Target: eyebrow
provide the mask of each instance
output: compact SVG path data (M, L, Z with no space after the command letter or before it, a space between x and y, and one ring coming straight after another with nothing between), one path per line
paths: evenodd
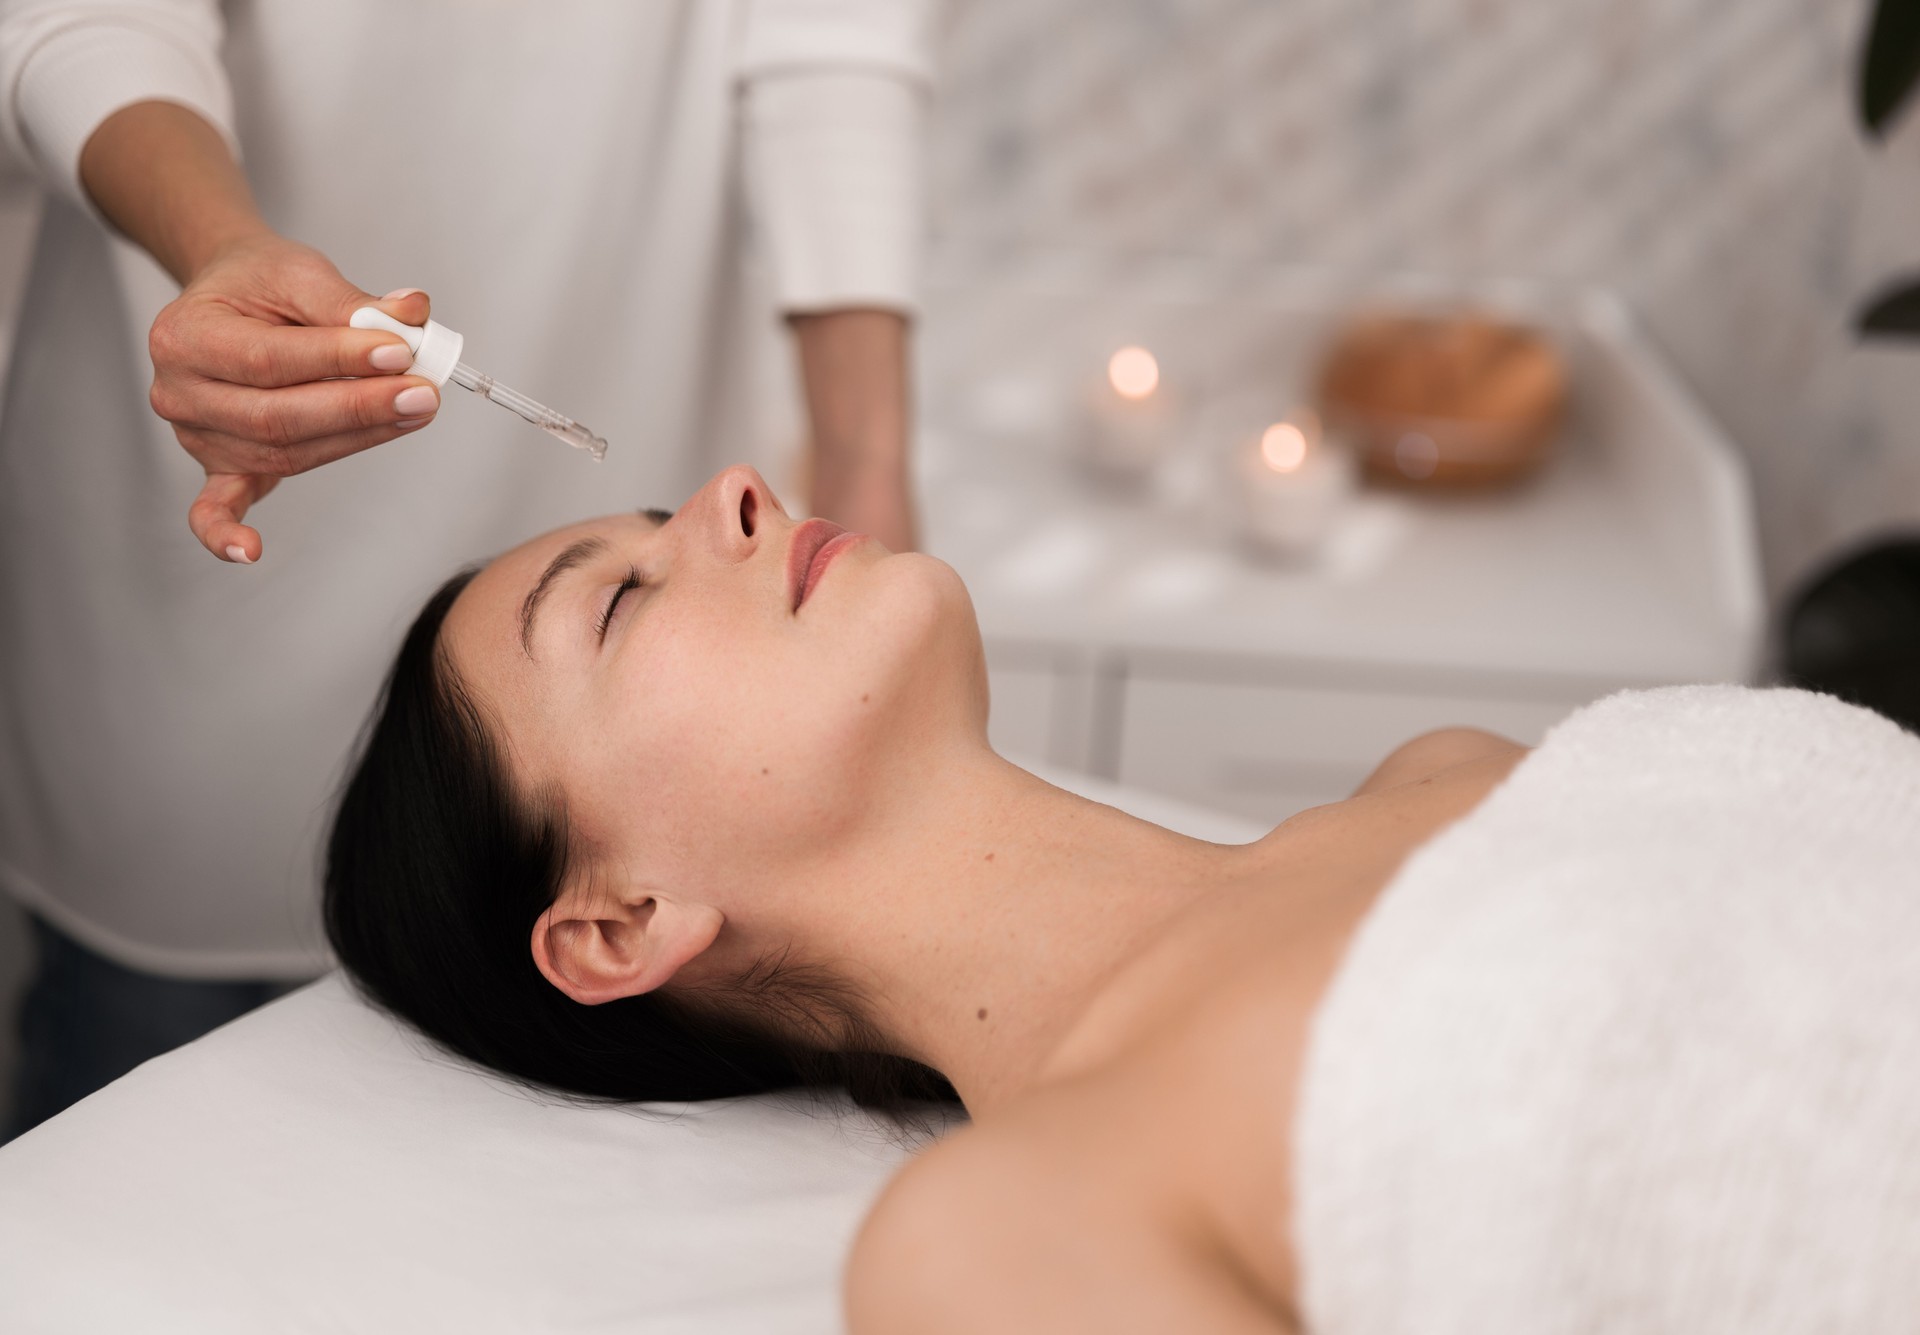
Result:
M572 543L558 554L549 564L522 603L520 614L520 638L522 646L529 659L533 659L532 638L535 617L558 579L563 575L608 550L610 545L600 537L587 537Z
M530 660L534 657L531 645L535 617L558 578L609 549L609 543L598 537L587 537L570 545L555 557L523 601L520 613L520 640L524 651ZM642 517L652 520L658 526L664 526L673 516L673 511L651 508L635 512Z

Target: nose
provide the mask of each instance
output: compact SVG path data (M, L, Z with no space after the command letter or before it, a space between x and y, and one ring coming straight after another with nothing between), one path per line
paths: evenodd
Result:
M713 508L713 519L709 526L719 556L724 560L741 561L752 555L764 535L773 525L775 516L785 520L785 513L763 477L750 465L734 465L717 474L707 486Z

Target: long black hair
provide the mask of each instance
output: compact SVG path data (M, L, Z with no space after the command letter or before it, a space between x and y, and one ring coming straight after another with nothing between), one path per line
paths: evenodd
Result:
M452 604L477 571L467 569L437 590L407 632L340 796L326 852L323 913L332 949L363 992L449 1050L515 1078L591 1099L688 1102L799 1087L843 1089L862 1105L898 1115L923 1102L957 1100L950 1084L930 1067L884 1051L854 997L825 973L774 959L760 962L728 988L681 994L672 987L596 1005L577 1004L540 974L528 945L535 922L557 897L567 871L566 819L559 802L516 793L486 719L440 647L440 631Z

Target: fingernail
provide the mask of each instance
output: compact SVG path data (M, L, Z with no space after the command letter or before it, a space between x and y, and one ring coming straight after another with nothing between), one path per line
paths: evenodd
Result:
M369 354L369 360L374 369L391 372L404 370L412 364L413 355L404 343L381 344Z
M226 548L226 554L230 561L242 564L251 564L252 560L241 545L235 544Z
M432 420L431 416L425 416L398 420L393 424L398 428L404 430L411 430L423 425Z
M396 301L420 293L421 289L409 287L393 290L380 299L383 301Z
M402 419L430 415L437 410L439 399L437 392L430 386L420 385L410 387L398 393L394 398L393 407L397 416Z

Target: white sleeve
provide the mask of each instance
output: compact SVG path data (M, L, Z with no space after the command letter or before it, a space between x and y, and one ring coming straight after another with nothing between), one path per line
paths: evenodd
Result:
M860 306L912 312L916 304L925 225L925 145L934 5L926 0L751 0L739 56L742 157L750 205L772 267L777 302L788 313Z
M237 151L230 84L218 52L225 32L217 0L0 0L0 131L16 155L32 166L44 184L94 212L79 179L80 152L99 125L117 110L140 101L157 100L185 105L211 122Z

